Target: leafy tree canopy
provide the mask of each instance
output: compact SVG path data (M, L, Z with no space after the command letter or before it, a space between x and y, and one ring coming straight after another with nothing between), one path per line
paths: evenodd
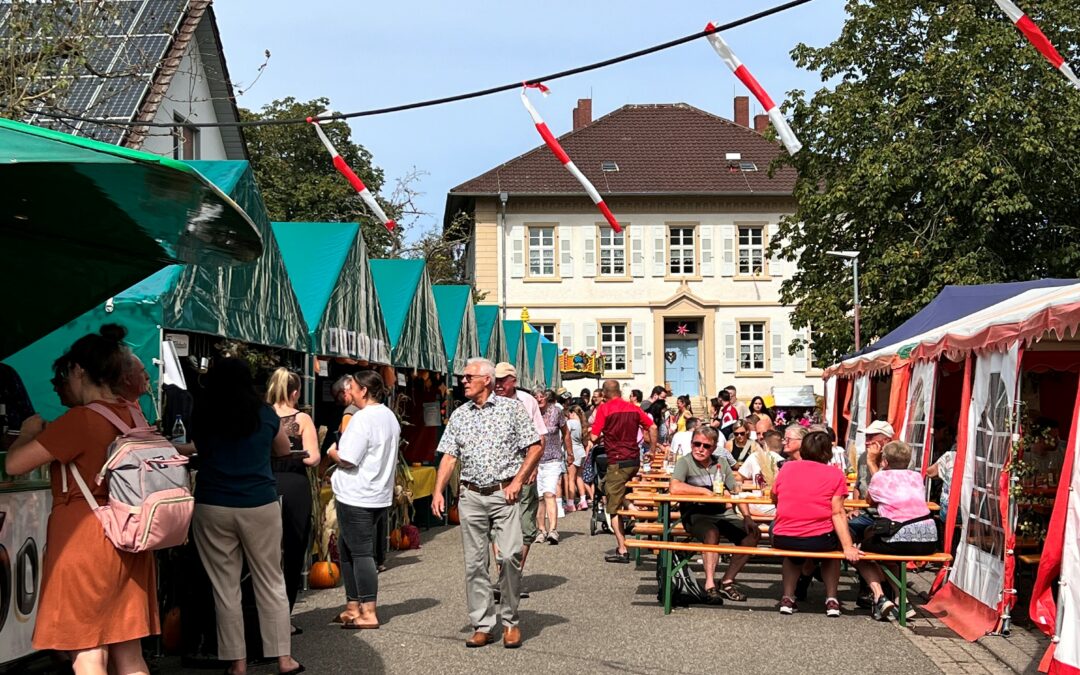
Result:
M1076 194L1080 155L1080 94L1024 39L992 1L984 0L848 0L848 19L839 38L823 49L799 44L791 54L799 66L818 72L828 85L810 97L794 91L787 111L806 148L786 161L798 170L797 211L782 221L774 252L799 261L799 270L782 285L782 302L795 306L792 324L813 329L815 357L826 363L853 349L851 273L839 259L824 255L830 249L859 250L863 344L887 333L928 303L945 285L987 283L1048 277L1076 277L1080 269L1080 201ZM1027 0L1021 4L1068 60L1080 66L1080 5L1074 0Z

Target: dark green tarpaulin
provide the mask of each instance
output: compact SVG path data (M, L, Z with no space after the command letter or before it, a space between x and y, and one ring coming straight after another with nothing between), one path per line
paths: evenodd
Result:
M549 388L555 389L562 385L557 362L559 350L558 346L541 335L541 345L544 374Z
M438 313L445 353L453 375L464 375L466 363L469 358L481 356L471 287L467 285L433 285L433 293Z
M503 320L503 324L509 358L509 362L514 365L517 370L519 386L530 390L533 386L533 363L534 359L526 357L526 346L524 336L524 322L517 320Z
M545 376L542 352L540 346L541 335L526 323L524 332L525 354L530 363L530 381L529 387L532 389L547 388L547 381Z
M380 364L390 364L390 344L372 279L365 245L359 223L302 222L274 222L272 226L309 332L309 352L322 356L345 357Z
M153 386L157 389L158 373L152 361L160 356L160 329L216 335L255 344L306 351L307 329L287 274L249 165L247 161L191 162L191 164L237 202L252 219L265 243L262 254L253 262L226 268L212 268L199 265L170 265L73 320L5 360L21 374L37 410L48 418L56 417L63 411L49 383L52 362L78 338L109 322L120 323L128 329L128 341L151 375Z
M509 360L503 323L500 319L500 308L495 305L482 305L475 305L474 309L476 317L479 347L485 357L495 363Z
M0 358L13 354L71 319L170 264L199 261L206 265L228 264L257 257L263 245L251 221L233 201L191 167L174 160L0 118L0 287L7 289L4 328L0 333Z
M449 372L434 299L425 261L416 259L402 260L372 259L370 263L372 276L391 346L391 362L395 367L442 372Z

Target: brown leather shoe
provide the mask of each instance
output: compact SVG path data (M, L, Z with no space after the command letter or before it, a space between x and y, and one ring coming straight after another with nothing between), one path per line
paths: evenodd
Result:
M466 646L469 648L475 648L482 647L494 642L494 638L491 633L480 631L476 631L470 639L466 640Z
M520 628L516 626L504 627L503 634L503 640L504 648L510 649L520 647L522 642Z

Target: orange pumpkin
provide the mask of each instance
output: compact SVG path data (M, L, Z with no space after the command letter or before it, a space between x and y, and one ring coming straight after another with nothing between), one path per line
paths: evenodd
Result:
M410 547L410 540L408 536L402 534L399 550L408 550Z
M460 518L457 505L455 504L449 508L448 513L448 519L450 523L455 524L460 524Z
M179 653L182 646L182 629L180 607L172 607L165 615L162 621L162 646L165 652L171 654Z
M401 543L402 537L400 529L396 528L390 532L389 537L389 542L392 549L397 550L401 550Z
M312 564L308 574L308 584L311 589L324 589L336 587L340 580L340 571L338 565L329 561L322 561Z

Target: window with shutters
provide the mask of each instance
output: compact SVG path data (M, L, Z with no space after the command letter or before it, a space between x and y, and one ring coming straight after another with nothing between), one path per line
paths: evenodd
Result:
M557 269L556 264L556 227L549 225L532 225L527 228L528 260L528 276L532 278L551 278L556 276Z
M605 371L624 372L628 370L628 324L620 322L618 323L600 323L600 351L605 359Z
M759 276L765 273L765 254L764 227L740 225L738 229L738 258L737 271L739 276Z
M530 321L530 325L541 335L553 343L559 343L556 338L557 332L557 323L553 322L538 322Z
M668 236L668 272L670 276L692 276L696 274L695 230L693 226L675 225L669 227Z
M764 372L767 368L767 356L766 323L762 321L739 321L738 326L738 368L740 372Z
M623 278L627 276L627 252L625 231L616 233L610 226L604 225L599 228L599 277L614 277Z

